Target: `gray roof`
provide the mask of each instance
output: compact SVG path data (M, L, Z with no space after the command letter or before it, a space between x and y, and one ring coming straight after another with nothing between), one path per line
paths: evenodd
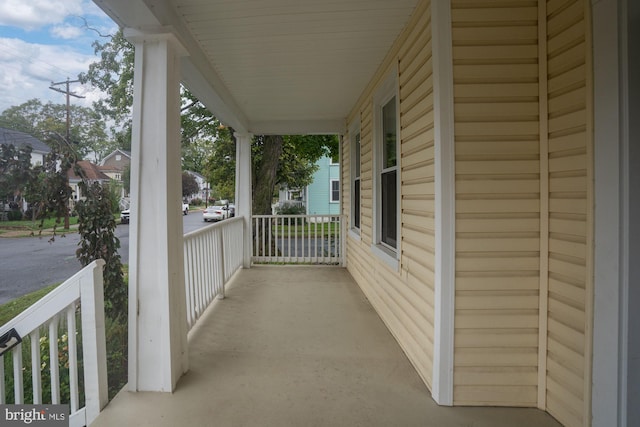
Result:
M33 152L48 153L51 151L50 147L41 141L30 135L22 132L0 127L0 144L5 145L13 145L18 148L21 148L27 146L31 146Z

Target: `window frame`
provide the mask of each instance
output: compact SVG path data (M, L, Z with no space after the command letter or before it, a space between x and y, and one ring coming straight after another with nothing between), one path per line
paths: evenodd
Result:
M362 196L361 192L362 188L362 178L361 149L362 145L361 134L361 120L358 118L349 128L350 152L350 187L351 191L350 212L350 230L356 238L360 239L361 227L362 203ZM356 183L359 187L359 196L356 201ZM358 216L356 222L356 206Z
M373 193L374 198L373 221L374 226L373 233L372 251L390 266L398 271L401 251L401 185L401 159L400 108L397 67L394 67L377 90L373 98L373 152L374 156L373 173ZM396 216L395 247L383 241L382 179L383 175L395 171L395 212ZM383 162L384 158L383 109L388 103L395 99L395 148L396 152L395 165L390 167L384 167Z
M329 198L330 203L340 203L340 192L341 194L340 179L338 178L330 178L329 191ZM333 186L334 182L338 182L338 199L334 199L334 191Z

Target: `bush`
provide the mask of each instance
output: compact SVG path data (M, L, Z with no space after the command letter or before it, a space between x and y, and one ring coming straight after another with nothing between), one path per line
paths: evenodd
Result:
M9 211L7 216L9 221L18 221L22 219L22 213L19 211L11 210L13 211Z
M302 215L306 214L306 208L303 206L285 203L277 207L275 211L277 215Z
M203 204L203 200L199 198L194 198L188 203L192 206L199 206Z

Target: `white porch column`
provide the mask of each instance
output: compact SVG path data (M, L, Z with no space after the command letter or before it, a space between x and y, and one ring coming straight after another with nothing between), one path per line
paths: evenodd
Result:
M187 348L187 332L184 279L182 215L180 211L181 185L179 62L182 49L171 34L140 34L129 31L124 34L135 44L135 69L132 141L130 251L129 269L129 390L134 391L155 391L172 392L180 376L188 369Z
M244 245L243 268L250 268L251 264L252 250L252 226L251 222L252 208L252 179L251 156L251 139L252 135L247 133L235 133L236 143L236 191L235 195L236 215L244 217Z
M434 337L432 396L439 405L453 405L454 338L455 288L455 172L453 74L451 11L451 0L431 2L433 61L435 163L435 236L436 252L435 256Z

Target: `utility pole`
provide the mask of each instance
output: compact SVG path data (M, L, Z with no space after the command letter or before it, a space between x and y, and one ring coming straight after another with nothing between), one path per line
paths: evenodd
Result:
M49 88L57 92L62 93L66 95L66 135L65 142L70 149L72 146L70 139L70 96L73 96L77 98L86 98L70 91L70 84L80 82L80 80L71 80L67 77L66 81L56 83L52 82ZM65 210L64 225L64 229L68 230L70 225L69 222L69 205ZM61 85L66 85L66 89L64 90L57 88L57 86ZM68 175L66 178L68 186Z
M70 81L68 77L66 81L54 83L53 81L51 84L50 89L62 93L66 95L66 139L67 143L71 143L70 138L70 96L78 98L86 98L70 91L70 83L79 83L81 80L71 80ZM63 90L56 87L60 85L66 85L66 90Z

